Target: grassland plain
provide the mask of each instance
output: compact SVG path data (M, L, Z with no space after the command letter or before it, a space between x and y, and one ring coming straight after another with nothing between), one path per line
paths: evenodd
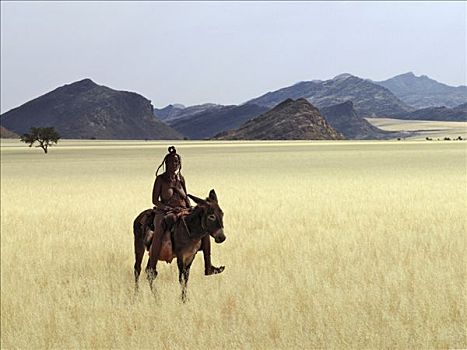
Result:
M466 348L466 278L467 144L463 142L238 142L177 142L189 192L199 196L206 196L211 188L216 189L225 217L226 243L213 246L213 262L227 266L223 275L203 276L202 254L196 258L191 271L188 303L180 303L176 264L160 264L156 298L143 279L139 295L134 296L132 266L133 262L132 220L142 210L151 206L151 193L155 170L169 144L157 142L120 142L62 141L47 154L14 141L2 141L1 156L1 348L161 348L165 349L204 348L282 349L337 348Z

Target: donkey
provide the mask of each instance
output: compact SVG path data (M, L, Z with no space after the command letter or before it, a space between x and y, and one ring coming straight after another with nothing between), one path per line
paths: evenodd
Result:
M167 216L163 223L164 231L170 231L170 240L162 241L161 253L157 256L150 256L146 269L147 277L152 291L153 289L153 283L157 275L156 266L158 259L170 263L176 256L179 273L179 279L182 289L181 299L185 303L187 292L187 286L191 265L197 253L201 247L201 239L207 235L211 235L217 244L225 241L226 237L223 231L223 213L218 204L217 196L214 190L211 190L208 199L204 200L189 194L187 195L198 205L187 214L179 217L172 223L171 216ZM152 209L148 209L138 215L133 224L134 232L135 264L134 265L135 285L136 291L138 288L138 281L141 270L141 263L144 255L145 245L144 236L146 231L152 223Z

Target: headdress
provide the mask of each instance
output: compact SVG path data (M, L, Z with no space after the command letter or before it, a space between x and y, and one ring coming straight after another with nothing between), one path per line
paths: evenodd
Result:
M181 156L177 153L175 148L174 146L170 146L168 149L168 153L169 152L164 158L162 162L158 167L156 171L156 178L157 176L159 171L162 166L165 168L167 162L169 158L175 157L178 158L180 165L178 172L179 175L182 167L182 163Z

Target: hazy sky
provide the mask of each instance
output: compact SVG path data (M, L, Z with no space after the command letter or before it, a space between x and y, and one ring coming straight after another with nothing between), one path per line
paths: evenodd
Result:
M238 104L267 92L305 80L328 79L345 71L361 77L382 80L411 70L418 75L424 74L450 85L466 85L466 51L467 33L466 2L210 2L7 2L1 1L1 113L14 108L59 86L88 77L99 84L120 90L134 91L150 99L156 108L170 103L197 104L211 102L226 104Z

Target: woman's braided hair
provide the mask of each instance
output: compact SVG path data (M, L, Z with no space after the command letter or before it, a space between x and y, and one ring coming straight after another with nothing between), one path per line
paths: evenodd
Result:
M169 158L175 157L178 158L180 164L177 175L178 174L180 174L182 166L182 162L181 157L176 151L175 147L174 146L170 146L168 149L168 153L169 152L164 158L162 162L158 167L156 171L156 178L157 176L159 171L162 166L164 166L164 172L166 168L166 164Z

